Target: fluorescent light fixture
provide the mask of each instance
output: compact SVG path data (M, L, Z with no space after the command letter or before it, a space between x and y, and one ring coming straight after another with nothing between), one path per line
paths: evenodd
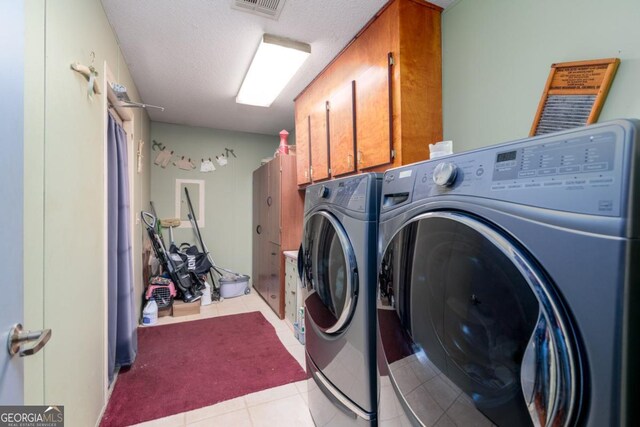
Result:
M260 44L242 84L236 98L237 103L266 107L269 107L295 74L310 54L311 49L309 44L299 42L271 35L264 34Z

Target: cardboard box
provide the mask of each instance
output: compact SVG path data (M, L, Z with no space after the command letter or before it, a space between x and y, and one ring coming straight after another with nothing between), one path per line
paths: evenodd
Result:
M162 317L172 316L172 306L168 306L170 307L166 307L160 308L158 310L158 316L159 318Z
M182 301L173 301L173 317L185 316L189 315L198 314L200 313L200 300L190 303L186 303Z

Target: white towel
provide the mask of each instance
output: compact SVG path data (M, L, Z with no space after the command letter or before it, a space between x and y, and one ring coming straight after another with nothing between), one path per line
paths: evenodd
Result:
M200 172L204 172L203 173L215 171L216 169L214 165L211 160L204 160L201 162L200 171Z

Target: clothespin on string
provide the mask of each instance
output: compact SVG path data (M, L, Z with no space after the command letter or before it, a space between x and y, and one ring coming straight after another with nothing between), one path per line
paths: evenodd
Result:
M152 150L155 151L157 146L161 151L165 149L165 146L162 144L156 141L157 140L152 140Z

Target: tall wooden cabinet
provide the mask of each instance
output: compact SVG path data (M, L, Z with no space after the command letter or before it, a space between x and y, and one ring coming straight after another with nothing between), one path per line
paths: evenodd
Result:
M303 186L313 182L361 171L378 171L429 158L429 145L442 139L441 39L440 16L442 9L421 0L392 0L378 13L352 41L314 80L295 100L295 107L298 185Z
M296 183L296 156L282 154L254 171L253 176L253 287L269 305L280 318L284 318L285 261L282 252L286 250L297 250L301 242L303 207L303 194L298 191Z

